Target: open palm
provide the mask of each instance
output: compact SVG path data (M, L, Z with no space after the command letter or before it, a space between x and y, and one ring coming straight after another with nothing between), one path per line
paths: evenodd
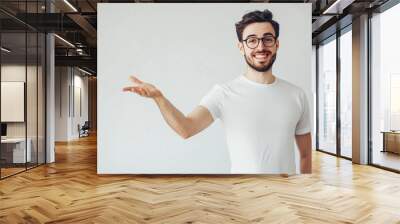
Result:
M159 97L162 95L160 90L159 90L153 85L149 83L144 82L140 80L134 76L130 76L130 79L134 85L132 86L124 87L123 90L125 92L132 92L144 97L153 98Z

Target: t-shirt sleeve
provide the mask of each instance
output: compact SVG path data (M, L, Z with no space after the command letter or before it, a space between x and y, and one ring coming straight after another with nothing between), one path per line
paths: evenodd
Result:
M302 113L300 118L298 122L296 127L295 134L298 135L306 134L310 132L311 132L310 115L310 113L308 101L306 96L304 92L302 91L301 97L302 105Z
M212 116L214 120L221 118L222 105L223 95L222 89L220 86L216 85L201 99L201 100L199 104L200 105L208 109Z

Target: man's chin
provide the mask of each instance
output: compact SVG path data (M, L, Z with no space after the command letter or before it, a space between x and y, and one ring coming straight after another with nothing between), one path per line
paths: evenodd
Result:
M262 61L261 62L255 61L254 60L250 62L247 58L245 55L245 59L248 65L254 70L258 72L266 72L271 70L275 60L274 61L275 56L272 56L270 60Z
M253 64L251 67L255 70L259 72L264 72L269 71L272 67L272 66L268 64L269 65L265 65L257 66Z
M253 66L261 68L266 66L271 62L267 61L262 61L264 62L259 62L253 63Z
M270 68L266 67L258 68L253 67L254 70L258 72L266 72L270 70L271 70L272 67L268 67Z

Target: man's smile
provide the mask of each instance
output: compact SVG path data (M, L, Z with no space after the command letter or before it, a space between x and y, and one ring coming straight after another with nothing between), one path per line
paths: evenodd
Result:
M271 54L268 52L261 52L253 54L253 58L257 60L256 61L260 62L264 62L267 61L267 58L268 60Z

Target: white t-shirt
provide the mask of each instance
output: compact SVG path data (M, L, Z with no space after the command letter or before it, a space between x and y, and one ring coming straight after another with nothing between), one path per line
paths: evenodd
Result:
M304 91L300 88L282 79L276 78L272 84L262 84L250 80L243 75L223 85L215 85L210 92L203 97L199 104L208 109L214 120L221 119L224 128L231 161L231 173L257 173L280 174L284 173L291 174L296 174L294 145L295 143L295 135L305 134L310 132L310 123L308 102Z

